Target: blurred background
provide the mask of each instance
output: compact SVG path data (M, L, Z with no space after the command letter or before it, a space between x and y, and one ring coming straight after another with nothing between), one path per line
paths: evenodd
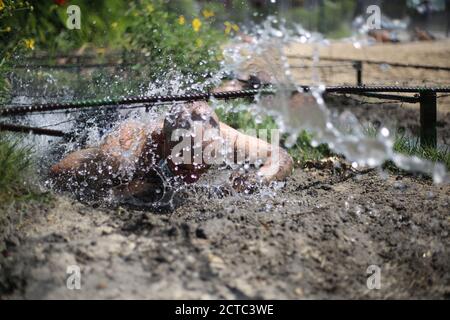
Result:
M259 37L269 16L276 18L278 24L290 30L308 30L306 43L293 43L283 48L289 59L295 81L310 85L315 76L328 85L355 84L355 61L367 59L382 62L377 64L364 64L364 84L421 85L445 85L450 83L449 72L442 70L403 68L392 68L389 63L425 64L449 67L449 44L450 0L400 0L396 1L366 0L145 0L124 1L98 0L36 0L22 1L0 0L0 103L16 104L123 96L138 94L177 92L208 89L211 84L207 81L221 69L224 48L234 42L251 42ZM366 23L371 15L367 10L373 4L380 8L381 29L369 30ZM316 47L310 39L325 39L319 49L320 57L345 61L321 61L317 68L312 68L313 61L301 57L312 57ZM69 11L71 5L79 6L81 15L80 29L68 29ZM264 63L255 67L262 70L266 67ZM274 62L277 57L268 57Z
M308 30L321 32L329 38L349 37L352 33L352 24L358 16L365 15L368 5L379 5L383 14L384 28L403 27L413 28L419 26L435 33L439 36L448 35L449 25L449 0L400 0L396 1L366 0L254 0L247 1L237 0L179 0L175 1L161 0L113 1L66 0L22 1L0 0L0 34L2 51L15 45L16 41L23 39L33 39L33 47L37 49L62 52L91 44L101 47L117 47L129 45L130 29L133 25L139 8L150 10L163 11L170 15L182 16L189 21L196 17L209 20L210 24L223 31L227 30L226 22L231 22L242 28L250 26L255 22L262 22L269 15L279 16L289 23L298 23ZM66 10L69 5L77 5L81 8L82 18L82 29L76 32L67 29L66 25L67 15Z

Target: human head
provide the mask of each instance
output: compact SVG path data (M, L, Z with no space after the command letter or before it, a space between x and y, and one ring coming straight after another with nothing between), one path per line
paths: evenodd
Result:
M219 133L219 120L216 114L205 101L198 101L174 105L166 116L164 122L163 133L165 142L164 145L164 153L169 166L174 174L182 177L183 180L189 183L196 181L209 167L205 162L203 158L203 152L213 141L211 138L205 139L205 133L209 130L215 130ZM190 148L190 157L183 156L184 161L175 161L174 153L178 154L184 141L184 147ZM182 152L189 155L188 150L183 149ZM201 147L197 145L200 141ZM202 152L198 156L198 151Z

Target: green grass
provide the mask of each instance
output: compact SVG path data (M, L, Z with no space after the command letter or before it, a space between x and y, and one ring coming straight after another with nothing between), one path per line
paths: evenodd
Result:
M253 129L259 130L260 129L267 129L269 130L278 128L273 118L267 116L262 118L257 119L254 115L244 109L237 109L236 106L244 106L245 101L239 99L229 103L231 105L222 105L215 110L220 120L230 126L236 129L244 130Z
M303 166L307 162L312 161L314 162L331 156L334 154L332 152L326 144L322 144L317 147L312 147L312 140L313 136L304 130L298 137L295 145L291 148L289 148L288 152L292 157L296 166Z
M403 133L397 133L394 141L393 150L398 153L409 156L416 156L422 159L428 160L434 162L438 162L442 163L446 166L447 170L450 170L450 147L422 147L420 144L420 139L417 137L413 137L406 135ZM365 134L370 137L375 137L378 133L377 129L371 126L367 126L369 127L365 127ZM389 168L394 169L399 169L391 162L389 162L385 165Z
M0 131L0 251L5 249L5 240L22 221L23 214L30 214L30 212L37 212L32 210L42 205L48 205L53 198L49 192L45 193L39 192L32 180L33 174L33 163L31 158L32 152L31 148L19 146L19 140L10 138Z
M12 139L1 133L0 134L0 205L8 204L13 202L39 199L39 193L36 192L29 178L31 173L32 163L31 156L32 152L31 148L19 146L18 140Z
M423 159L429 160L433 162L439 162L444 164L449 171L450 169L450 150L448 147L446 148L422 147L418 138L413 138L405 136L398 136L395 141L394 146L394 151L403 154L411 156L416 156Z

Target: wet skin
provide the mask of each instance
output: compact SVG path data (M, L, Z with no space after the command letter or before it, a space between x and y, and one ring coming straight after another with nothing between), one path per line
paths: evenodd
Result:
M248 184L257 180L264 183L285 179L292 172L293 164L292 159L285 150L254 137L246 135L220 122L214 111L210 108L206 102L195 102L182 105L175 105L164 119L149 124L136 120L128 120L122 123L97 146L73 152L51 167L50 174L62 190L71 181L85 181L87 177L96 177L90 184L92 189L110 188L117 194L123 196L130 196L141 193L150 188L155 188L155 168L162 159L167 161L167 166L173 174L187 183L192 183L198 180L210 167L203 158L202 163L182 164L175 164L171 156L174 149L180 141L172 141L172 135L176 129L188 129L193 122L202 124L202 135L209 129L217 130L220 135L221 143L227 143L236 159L238 154L251 163L261 162L262 164L255 175L243 176L234 176L233 186L240 191L246 188ZM204 150L218 139L203 139L202 148ZM273 158L275 154L279 156Z

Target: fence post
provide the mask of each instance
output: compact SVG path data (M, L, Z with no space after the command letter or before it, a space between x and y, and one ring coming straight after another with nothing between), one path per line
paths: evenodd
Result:
M353 65L356 71L357 79L357 84L358 86L362 86L363 84L363 65L362 61L354 61L354 65Z
M435 91L430 90L420 91L420 143L422 147L437 147L437 128L436 130L437 122L437 95Z

